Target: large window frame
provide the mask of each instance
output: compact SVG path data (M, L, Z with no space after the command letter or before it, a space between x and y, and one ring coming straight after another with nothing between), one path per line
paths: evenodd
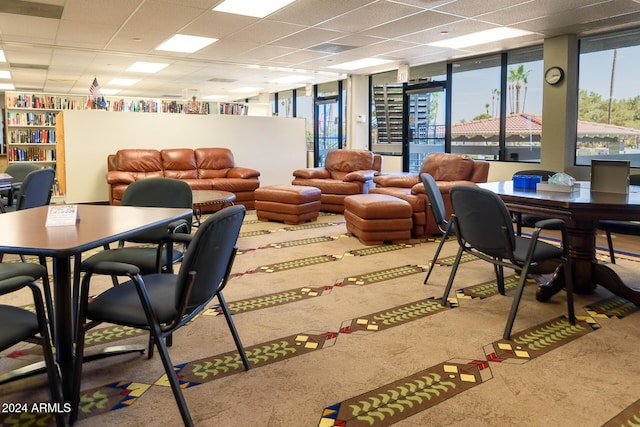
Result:
M612 160L628 160L632 167L640 167L640 84L637 77L637 67L640 54L640 29L635 29L585 37L579 40L578 106L578 116L574 149L574 165L579 166L590 166L593 159Z

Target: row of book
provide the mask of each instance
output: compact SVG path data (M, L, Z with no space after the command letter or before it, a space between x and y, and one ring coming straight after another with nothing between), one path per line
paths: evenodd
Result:
M85 102L84 97L69 98L60 96L54 96L38 95L23 93L18 94L6 94L6 106L9 108L57 109L84 109Z
M248 115L248 104L230 103L219 103L219 114L243 115Z
M7 125L12 126L55 126L57 113L52 112L46 113L20 112L13 112L9 111L7 114Z
M56 161L56 154L55 150L52 150L35 147L23 148L11 147L8 151L7 155L8 157L8 161Z
M8 135L8 142L11 144L31 144L35 143L42 144L56 144L55 129L40 129L26 130L22 129L20 130L9 130Z

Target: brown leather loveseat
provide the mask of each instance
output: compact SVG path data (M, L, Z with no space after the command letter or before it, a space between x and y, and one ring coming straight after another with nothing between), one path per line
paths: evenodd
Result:
M234 158L232 152L226 148L176 148L159 150L147 149L122 149L108 156L108 164L107 181L110 186L110 204L118 205L127 186L135 181L150 177L165 177L179 179L188 183L193 190L218 190L231 192L236 195L236 203L242 204L248 209L253 209L255 200L254 192L259 186L260 171L248 168L235 166ZM212 210L219 209L219 206L210 206Z
M411 204L413 212L413 225L412 236L419 238L440 233L430 210L427 196L419 175L421 173L428 173L433 176L443 197L448 217L452 212L449 191L454 185L474 185L478 183L487 182L490 163L485 161L478 161L466 155L442 153L430 153L424 160L418 173L408 173L381 175L374 177L375 187L371 189L370 193L391 195L407 201Z
M344 212L344 198L351 195L366 194L373 185L373 177L380 172L382 164L382 157L367 150L339 149L341 150L331 150L327 154L324 167L298 169L293 172L294 178L291 184L315 187L321 190L321 211L339 213Z

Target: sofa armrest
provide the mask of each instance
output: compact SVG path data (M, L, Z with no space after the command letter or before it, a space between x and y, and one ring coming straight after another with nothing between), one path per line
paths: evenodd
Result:
M327 169L323 168L304 168L302 169L298 169L293 172L293 175L298 178L311 179L327 179L331 177L330 173Z
M420 182L420 178L416 174L408 173L402 174L380 175L374 176L374 182L376 186L383 187L392 187L407 188L411 188Z
M365 182L373 180L374 176L376 175L377 171L373 170L359 170L357 171L353 171L347 174L343 179L343 181L348 182L358 181Z
M107 183L111 185L118 184L129 184L135 181L134 175L128 172L122 171L108 171L107 174Z
M242 167L234 167L228 170L227 177L230 178L242 178L240 179L256 178L260 176L260 172L254 169Z

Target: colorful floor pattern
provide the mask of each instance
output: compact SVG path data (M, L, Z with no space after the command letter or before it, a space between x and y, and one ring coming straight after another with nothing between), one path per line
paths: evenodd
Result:
M485 360L452 359L363 394L326 407L319 415L318 427L388 426L428 408L491 379L491 363L523 364L535 358L544 356L561 346L599 329L598 319L624 317L638 310L634 305L621 298L614 297L584 307L584 314L579 313L577 325L572 325L563 317L553 319L526 330L512 333L512 340L499 340L484 347ZM439 297L432 297L343 321L336 330L314 333L302 332L245 348L253 369L334 346L340 334L377 333L447 310L456 309L466 300L487 298L498 294L495 280L458 289L445 307ZM391 280L398 277L426 273L425 265L402 265L392 268L360 274L323 287L302 287L249 299L229 302L229 308L234 315L323 296L338 287L363 286ZM120 381L82 392L79 418L82 419L135 404L137 398L154 386L169 386L165 374L151 384ZM229 352L174 366L183 388L191 387L241 372L244 368L237 352ZM285 261L276 264L260 266L252 270L235 274L236 277L246 274L272 274L317 263L336 262L347 256L366 256L388 251L403 250L408 244L369 247L340 254ZM119 327L96 329L87 338L87 345L96 345L146 333L145 331ZM0 425L50 425L54 421L49 414L23 414L19 416L0 414ZM300 240L284 241L258 248L240 249L238 256L256 250L271 250L338 239L342 235ZM636 425L640 422L640 400L609 421L605 426ZM283 231L312 227L332 227L339 223L312 223L278 230ZM505 277L506 290L516 288L518 276ZM214 316L222 314L218 306L213 306L204 314ZM444 258L437 261L440 266L450 265L452 259ZM25 357L31 352L21 352L3 357ZM475 258L466 256L461 262L473 262Z

